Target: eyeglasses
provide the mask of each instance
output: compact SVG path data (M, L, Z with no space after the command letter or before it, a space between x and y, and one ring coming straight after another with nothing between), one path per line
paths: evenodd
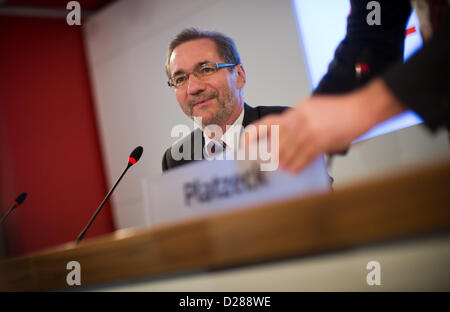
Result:
M195 75L199 79L203 79L217 72L220 68L231 67L235 66L238 64L226 63L205 63L197 67L193 72L189 73L180 73L175 75L169 79L168 83L169 87L181 88L187 85L186 82L188 81L190 73Z

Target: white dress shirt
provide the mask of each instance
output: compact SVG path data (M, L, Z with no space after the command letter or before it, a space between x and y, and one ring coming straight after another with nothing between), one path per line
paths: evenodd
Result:
M217 140L213 140L203 133L205 140L205 146L204 151L206 159L212 159L223 151L223 142L226 146L226 153L233 153L237 151L239 146L240 138L241 133L243 129L242 123L244 118L244 107L239 116L232 125L227 125L226 131L221 137L219 143ZM214 144L218 147L215 153L211 153L211 147L210 149L211 144Z

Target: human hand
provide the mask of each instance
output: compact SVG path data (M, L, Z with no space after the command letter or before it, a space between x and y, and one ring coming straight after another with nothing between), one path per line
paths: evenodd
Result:
M381 80L377 79L364 89L343 95L317 95L304 100L300 100L293 109L288 110L277 116L272 115L264 118L252 124L257 127L267 126L267 138L270 138L272 126L279 126L279 135L278 154L280 167L294 173L298 172L319 155L323 153L334 153L347 149L354 140L358 138L378 123L405 110L404 106L392 95ZM242 144L246 147L263 138L246 136L244 132Z
M358 118L358 112L355 108L349 104L348 99L344 96L314 96L298 102L296 107L287 111L280 115L276 116L268 116L253 124L258 127L266 124L268 131L267 137L270 138L272 126L279 126L279 132L278 157L280 167L294 173L299 171L320 154L326 152L330 153L347 149L355 136L355 132L359 133L364 130L359 130L360 126L353 121ZM247 146L254 143L248 137L245 143Z

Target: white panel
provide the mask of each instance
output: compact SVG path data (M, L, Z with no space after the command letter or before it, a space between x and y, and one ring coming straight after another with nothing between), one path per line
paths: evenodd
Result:
M412 126L412 127L400 130L354 144L346 156L335 156L329 169L330 174L335 178L334 189L337 189L350 183L356 183L361 180L395 174L408 170L412 170L417 166L421 166L427 163L439 162L450 158L450 148L448 131L442 130L433 135L427 130L423 124Z

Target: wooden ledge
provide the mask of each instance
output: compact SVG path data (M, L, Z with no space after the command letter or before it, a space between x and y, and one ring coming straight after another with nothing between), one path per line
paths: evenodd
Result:
M67 263L74 260L81 264L82 285L136 278L228 267L303 256L346 248L450 231L450 162L444 162L395 176L369 181L328 194L317 195L224 213L139 231L119 231L111 235L85 241L77 246L72 243L25 256L0 262L0 290L8 291L66 289Z

